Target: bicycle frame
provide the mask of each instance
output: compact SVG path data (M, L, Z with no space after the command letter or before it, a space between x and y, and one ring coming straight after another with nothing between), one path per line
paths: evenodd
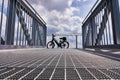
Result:
M57 45L58 46L60 47L60 43L53 37L52 42L55 42Z

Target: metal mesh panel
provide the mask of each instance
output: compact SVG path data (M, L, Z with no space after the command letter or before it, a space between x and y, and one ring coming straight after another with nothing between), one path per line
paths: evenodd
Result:
M50 80L85 80L108 79L120 79L120 62L115 60L114 60L104 57L88 53L88 52L72 49L44 49L40 50L38 49L34 50L33 48L32 52L28 50L22 51L17 50L19 51L9 53L9 57L7 59L6 57L6 53L1 53L0 56L0 64L1 62L0 69L0 79L11 80L19 80L17 79L24 80Z

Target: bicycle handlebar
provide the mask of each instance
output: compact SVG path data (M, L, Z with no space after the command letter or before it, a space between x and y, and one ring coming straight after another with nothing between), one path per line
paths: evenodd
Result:
M52 33L52 37L55 37L54 33L53 35Z

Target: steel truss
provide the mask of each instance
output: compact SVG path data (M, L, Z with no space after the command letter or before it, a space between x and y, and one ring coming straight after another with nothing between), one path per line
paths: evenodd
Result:
M98 0L95 4L93 8L91 10L88 15L83 22L82 29L83 46L85 48L120 48L119 45L120 47L120 19L119 4L118 0Z
M39 15L29 3L28 1L24 0L5 0L8 2L7 7L6 15L7 13L6 20L6 26L3 26L3 17L4 11L3 11L5 7L5 1L3 0L2 1L1 5L2 5L1 11L1 15L0 20L1 18L0 27L0 38L1 36L2 39L0 41L2 46L2 40L5 42L4 45L10 45L25 46L29 45L30 46L45 46L46 44L46 29L47 31L46 23ZM3 35L2 37L1 35L3 34L2 32L2 28L5 27L5 31L4 36ZM5 38L3 39L3 37Z

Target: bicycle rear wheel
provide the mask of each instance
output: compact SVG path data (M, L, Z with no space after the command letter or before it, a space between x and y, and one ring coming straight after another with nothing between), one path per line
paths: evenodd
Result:
M66 41L65 41L61 43L61 48L69 48L69 43Z
M50 41L47 43L47 48L51 49L55 47L55 46L54 42Z

